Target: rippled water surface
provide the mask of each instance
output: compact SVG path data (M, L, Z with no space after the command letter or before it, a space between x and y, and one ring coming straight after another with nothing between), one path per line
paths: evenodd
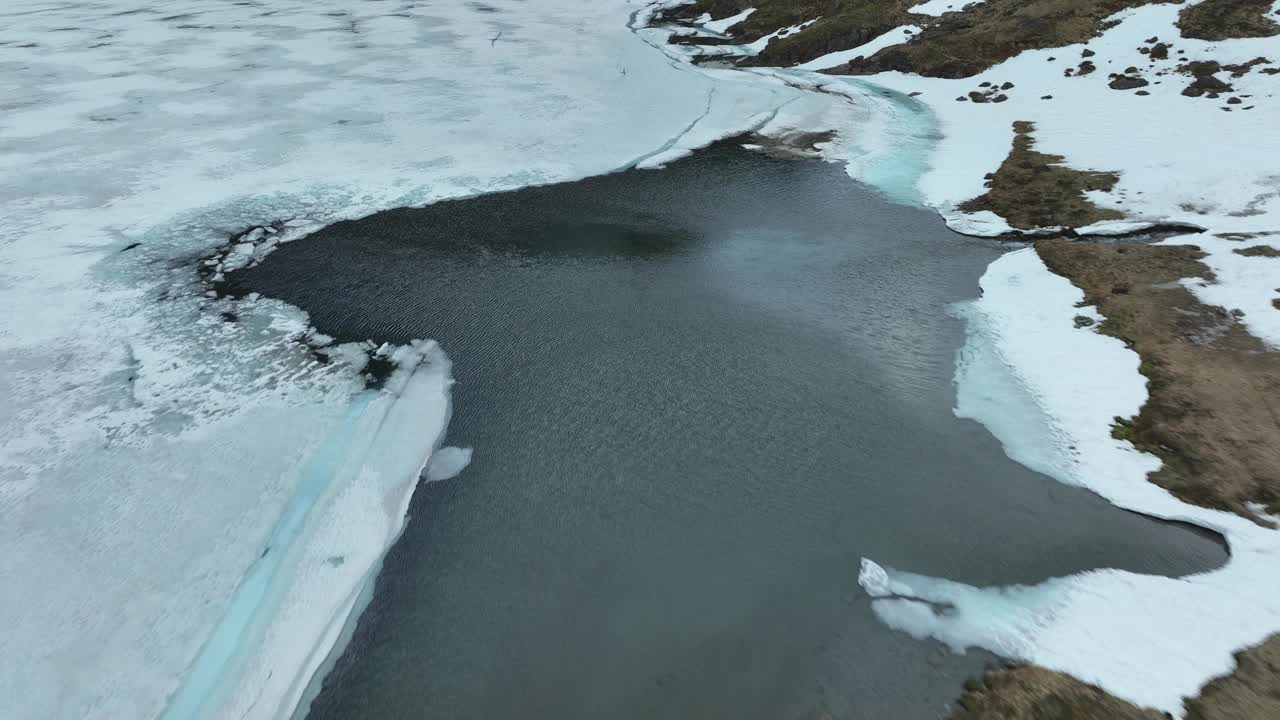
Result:
M310 712L316 720L694 718L698 719L937 718L987 656L956 656L878 625L856 583L859 557L978 585L1026 582L1102 566L1171 575L1201 570L1223 562L1223 548L1199 534L1115 509L1084 491L1063 486L1009 461L981 426L954 418L952 376L964 330L945 308L978 292L977 279L1001 247L952 235L933 213L890 204L849 181L838 166L807 160L774 159L725 143L658 171L637 171L387 213L330 227L232 278L233 285L287 300L309 311L322 331L350 339L438 338L454 362L456 381L450 443L476 447L474 462L458 479L420 489L408 529L385 563L372 603Z

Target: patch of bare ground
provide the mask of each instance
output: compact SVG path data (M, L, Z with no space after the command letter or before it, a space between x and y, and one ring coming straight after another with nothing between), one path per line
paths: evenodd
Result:
M659 18L665 21L689 21L707 12L716 18L731 16L749 8L756 8L748 18L727 31L735 43L752 42L783 28L794 26L810 20L816 21L800 32L772 40L757 57L740 59L743 64L766 66L783 66L802 63L830 52L856 47L896 27L911 22L907 8L916 3L912 0L699 0L694 3L674 8Z
M785 66L803 63L832 52L858 47L891 30L903 25L916 23L922 19L907 12L907 8L915 3L892 0L885 2L846 3L839 13L823 17L802 31L771 41L757 57L748 59L744 64L767 66Z
M1233 252L1240 255L1248 257L1264 257L1273 258L1280 257L1280 248L1267 245L1256 245L1251 247L1234 249Z
M1123 214L1115 210L1095 206L1085 195L1085 191L1110 191L1119 179L1114 173L1071 169L1063 165L1064 157L1036 152L1033 136L1034 124L1024 120L1013 123L1015 136L1011 152L997 170L988 177L986 194L965 202L959 208L966 212L991 211L1006 219L1013 227L1025 230L1056 226L1075 228L1101 221L1122 218Z
M888 47L868 58L856 59L846 65L827 71L838 74L870 74L893 70L933 77L952 78L970 77L1030 49L1054 48L1088 41L1106 30L1108 17L1121 10L1154 3L1153 0L986 0L961 11L945 14L929 25L909 43Z
M1280 635L1273 635L1261 644L1236 654L1236 669L1230 674L1214 680L1204 686L1199 697L1186 701L1186 720L1273 720L1280 717Z
M1098 688L1061 673L1037 667L1023 665L989 672L980 681L971 681L959 702L959 707L951 716L952 720L1165 720L1165 715L1151 710L1143 709L1108 694Z
M950 720L1163 720L1169 716L1153 710L1141 708L1110 695L1101 689L1065 674L1033 666L1020 665L988 672L980 681L970 681ZM1261 644L1237 653L1235 671L1206 683L1198 697L1185 700L1186 720L1274 720L1280 717L1280 635L1273 635Z
M1160 457L1164 465L1148 479L1189 503L1234 512L1263 524L1271 524L1251 511L1249 503L1259 503L1270 513L1280 513L1280 353L1268 352L1263 344L1244 329L1235 311L1203 304L1178 281L1191 277L1212 278L1211 272L1200 261L1204 253L1192 246L1120 245L1054 239L1037 242L1036 249L1050 270L1073 281L1105 318L1099 329L1126 342L1142 357L1140 370L1148 379L1149 399L1135 418L1118 418L1112 434Z
M937 18L909 12L917 0L699 0L666 11L658 21L688 22L706 13L721 19L755 7L750 16L727 31L735 43L752 42L781 29L813 20L812 24L795 33L772 40L758 56L739 59L743 65L787 66L802 63L832 52L855 48L896 27L913 23L924 28L910 42L885 48L874 54L826 71L835 74L871 74L892 70L944 78L970 77L1030 49L1053 48L1086 42L1108 28L1107 18L1120 10L1151 4L1159 0L988 0L966 6L958 1L956 9Z
M1280 35L1280 24L1268 16L1273 0L1205 0L1200 3L1186 7L1180 12L1177 25L1183 37L1214 41L1242 38L1256 38Z

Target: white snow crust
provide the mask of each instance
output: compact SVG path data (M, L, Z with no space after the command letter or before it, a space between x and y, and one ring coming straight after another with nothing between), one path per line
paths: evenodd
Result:
M715 139L773 122L788 102L824 114L805 91L747 74L710 75L654 50L663 33L634 30L655 7L617 0L411 5L284 0L266 5L203 0L55 4L34 1L0 7L0 249L0 299L0 517L0 717L11 720L286 717L303 701L367 597L382 556L403 527L405 507L448 421L448 360L429 342L381 350L401 364L384 390L365 390L362 374L369 347L331 344L298 309L257 296L234 300L209 297L195 272L207 255L229 272L324 225L393 207L660 164ZM431 465L430 479L460 471L464 452L449 450ZM253 228L236 247L219 250L229 237Z
M926 15L935 16L941 16L947 12L958 11L971 5L976 5L982 2L982 0L928 0L909 8L909 12Z
M1109 435L1113 418L1133 416L1146 399L1145 380L1138 372L1138 357L1118 340L1073 324L1076 315L1100 318L1093 307L1076 308L1084 293L1046 268L1033 249L1010 252L992 264L981 281L983 296L962 309L969 322L969 335L958 370L958 415L982 421L1004 445L1010 456L1061 481L1087 487L1118 506L1162 518L1189 522L1223 533L1231 547L1231 560L1220 570L1177 579L1105 569L1052 580L1033 587L984 588L887 569L865 559L861 581L882 621L915 636L936 638L959 651L975 646L1070 673L1133 702L1182 716L1182 697L1197 694L1202 683L1233 668L1232 653L1280 629L1280 534L1234 515L1184 504L1144 478L1160 461Z
M1015 119L1035 122L1037 150L1063 156L1070 167L1119 172L1121 180L1111 193L1092 193L1094 203L1123 211L1130 222L1181 223L1223 231L1241 232L1277 229L1280 194L1273 158L1280 157L1280 82L1256 69L1237 79L1221 73L1236 89L1231 95L1251 95L1227 113L1226 95L1218 100L1184 97L1180 93L1193 79L1181 73L1155 74L1191 60L1214 59L1223 64L1245 62L1259 56L1280 56L1280 39L1268 38L1211 42L1180 38L1174 23L1184 5L1156 3L1113 15L1120 23L1086 44L1028 51L971 78L952 80L890 72L866 79L903 93L917 92L937 116L942 136L920 188L927 203L940 210L953 226L967 233L976 230L955 206L985 192L983 175L996 169L1011 148ZM1108 88L1108 73L1121 73L1134 65L1150 83L1147 96ZM1012 81L1007 103L956 102L985 81L998 85ZM1175 45L1168 60L1153 60L1138 51L1152 35ZM1099 68L1090 75L1063 77L1063 70L1077 66L1086 47L1098 54L1090 58ZM992 222L987 231L994 235L1011 229Z
M736 25L747 19L751 14L755 12L755 8L748 8L732 16L718 20L710 20L701 24L704 29L717 33L723 34L731 28Z
M858 47L845 50L832 52L797 66L800 70L821 70L840 66L858 57L869 57L882 49L909 41L914 34L921 31L920 26L910 25L904 25L884 33Z
M1163 244L1191 244L1197 246L1207 254L1202 261L1214 274L1214 281L1206 281L1196 278L1184 280L1184 284L1202 302L1244 312L1241 321L1249 331L1272 349L1280 351L1280 313L1272 301L1280 298L1280 257L1244 256L1234 252L1257 246L1266 246L1280 250L1280 229L1273 233L1243 240L1226 239L1212 235L1179 236L1165 240Z

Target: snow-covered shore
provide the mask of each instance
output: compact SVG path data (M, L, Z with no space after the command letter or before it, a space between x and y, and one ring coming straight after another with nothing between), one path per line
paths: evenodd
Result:
M1145 479L1161 462L1111 435L1113 420L1135 415L1148 397L1137 353L1097 331L1098 314L1068 280L1049 271L1033 249L1024 248L996 260L982 279L983 297L959 309L970 328L957 372L958 414L981 421L1003 444L1010 457L1063 482L1088 487L1122 508L1214 529L1227 539L1233 556L1223 569L1177 580L1103 569L1026 588L976 588L881 567L865 559L860 580L884 622L914 635L939 639L959 650L975 646L1073 674L1130 701L1181 716L1183 696L1195 696L1205 682L1234 668L1232 653L1280 630L1280 534L1235 515L1187 505ZM1234 252L1255 245L1276 245L1280 230L1280 199L1273 160L1280 154L1280 81L1274 73L1231 74L1232 99L1184 96L1190 77L1176 69L1193 60L1242 65L1258 57L1280 57L1280 37L1211 42L1182 38L1175 24L1184 4L1158 4L1122 11L1089 43L1026 51L968 79L943 79L893 72L852 79L812 73L911 39L916 28L902 26L857 48L837 51L793 69L748 69L827 92L883 87L927 105L937 119L937 133L924 171L908 175L914 187L892 182L897 197L912 193L965 234L997 236L1014 229L992 212L964 212L962 202L986 193L986 180L1009 154L1015 121L1034 122L1037 151L1062 156L1069 167L1119 173L1112 192L1089 192L1090 202L1123 213L1126 219L1080 230L1103 233L1174 223L1206 228L1206 233L1164 241L1200 245L1215 280L1183 282L1203 302L1242 312L1240 322L1271 348L1280 349L1280 259ZM851 177L884 187L873 165L849 163ZM1108 73L1147 79L1140 92L1109 86ZM965 3L924 3L912 11L934 16ZM1098 68L1091 78L1071 73L1085 57ZM1158 39L1173 46L1166 57L1150 51ZM687 45L675 51L687 57L699 52ZM1078 315L1096 322L1080 327Z

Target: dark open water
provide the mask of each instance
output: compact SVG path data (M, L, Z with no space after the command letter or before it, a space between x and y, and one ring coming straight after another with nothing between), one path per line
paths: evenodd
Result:
M311 711L314 720L874 719L937 718L988 656L956 656L888 630L875 620L856 582L859 558L980 585L1030 582L1100 566L1174 575L1204 570L1225 560L1223 547L1200 534L1118 510L1085 491L1063 486L1011 462L980 425L953 417L952 372L964 329L945 307L977 293L977 279L1001 247L951 234L933 213L890 204L848 180L839 167L814 161L772 159L725 143L658 171L636 171L378 215L332 226L231 277L234 286L287 300L309 311L321 331L349 339L437 338L454 361L456 381L450 443L476 447L474 462L458 479L420 489L409 527L387 560L371 604Z

